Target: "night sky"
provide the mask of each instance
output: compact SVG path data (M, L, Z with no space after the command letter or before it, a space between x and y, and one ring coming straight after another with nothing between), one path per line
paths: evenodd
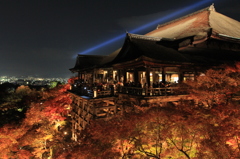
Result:
M159 22L160 24L191 13L209 6L214 2L216 11L234 19L240 21L240 0L154 0L0 0L0 76L4 75L13 76L20 76L59 77L67 78L73 75L68 69L74 67L76 55L92 48L112 39L123 35L127 32L139 34L145 34L156 28L157 24L154 24L146 28L135 30L139 27L176 12L190 6L192 9L188 8L185 12L179 13L175 16L171 16L167 20ZM100 54L107 55L111 53L122 46L125 38L120 39L87 53L90 54ZM203 2L202 5L196 6L197 2Z

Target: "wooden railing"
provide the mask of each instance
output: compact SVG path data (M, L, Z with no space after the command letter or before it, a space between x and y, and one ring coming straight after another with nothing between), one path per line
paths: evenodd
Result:
M186 94L184 90L180 92L179 91L179 87L173 87L155 88L145 88L133 87L120 86L116 87L112 87L111 89L109 88L105 90L101 90L94 88L88 88L84 87L80 89L78 88L74 88L72 91L77 93L77 91L79 95L83 95L95 98L100 97L109 96L113 96L117 94L117 93L121 93L133 95L142 96L161 96Z
M80 87L72 87L71 93L72 92L78 95L83 96L87 96L96 98L97 97L110 96L115 94L116 93L116 89L114 93L114 90L110 89L109 88L104 90L100 90L94 87L91 87L84 86Z
M177 87L173 87L157 88L145 88L129 87L125 87L123 86L118 88L118 93L122 93L134 95L151 96L159 96L170 95L179 94L175 91L179 88Z

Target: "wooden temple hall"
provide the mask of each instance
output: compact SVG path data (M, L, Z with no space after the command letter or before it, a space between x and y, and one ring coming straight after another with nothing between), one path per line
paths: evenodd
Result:
M72 87L71 93L73 100L73 111L72 115L73 127L73 139L77 141L77 136L80 132L88 124L90 119L106 118L118 113L123 113L127 111L127 107L131 107L135 104L140 106L154 104L161 106L170 102L175 102L187 95L183 92L175 91L179 83L186 82L189 80L194 80L196 76L202 76L207 69L225 64L233 64L240 61L240 22L239 22L216 11L214 5L211 6L172 21L157 26L156 29L144 35L140 35L127 33L122 47L111 54L107 56L93 55L78 55L75 66L69 70L75 74L76 72L78 77Z

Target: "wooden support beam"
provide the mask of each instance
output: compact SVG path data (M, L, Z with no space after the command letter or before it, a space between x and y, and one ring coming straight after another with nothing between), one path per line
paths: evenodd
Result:
M165 83L166 83L166 72L165 67L162 67L162 82Z
M134 69L134 81L136 85L139 81L138 72L138 71L139 70Z
M149 88L150 86L150 68L147 68L146 71L146 81Z
M123 82L124 84L127 83L127 76L126 71L127 70L123 69L123 78L124 76Z

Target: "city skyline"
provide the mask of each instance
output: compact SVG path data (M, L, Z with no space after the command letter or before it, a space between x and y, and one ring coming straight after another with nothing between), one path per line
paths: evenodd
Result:
M48 0L36 1L25 0L19 1L13 0L11 1L0 1L0 11L1 23L0 28L2 32L0 39L0 51L3 56L0 60L0 76L6 75L9 76L23 76L36 75L40 77L56 77L69 78L74 75L68 69L73 67L75 63L75 58L77 54L94 47L117 36L151 22L157 19L168 15L200 1L185 0L180 2L171 0L165 2L157 0L147 1L142 0L120 1L100 1L96 0L92 1L79 1L75 0L71 1L46 1ZM215 0L205 0L205 3L188 10L171 18L166 19L163 23L209 6L214 3L217 11L236 20L240 20L238 8L240 7L240 3L236 0L223 0L219 1ZM89 54L98 54L107 55L121 47L124 40L124 37L108 45L88 53ZM157 24L138 31L136 34L144 34L156 28Z

